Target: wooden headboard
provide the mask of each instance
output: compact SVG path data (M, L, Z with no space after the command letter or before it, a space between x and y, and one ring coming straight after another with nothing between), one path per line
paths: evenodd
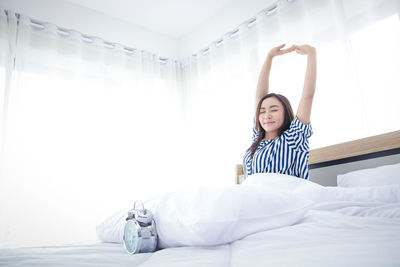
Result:
M400 131L396 131L388 133L369 137L325 147L310 150L309 165L310 170L318 168L350 162L397 154L400 154ZM237 164L235 167L235 183L239 184L244 178L243 168L242 164Z

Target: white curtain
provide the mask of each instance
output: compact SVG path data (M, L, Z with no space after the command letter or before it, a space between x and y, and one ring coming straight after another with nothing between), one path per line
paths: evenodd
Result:
M180 63L162 58L144 51L134 51L116 44L107 43L98 38L84 36L77 32L60 29L49 23L40 24L22 15L17 21L16 15L10 12L1 16L1 76L2 152L0 188L0 246L21 246L95 239L95 226L114 212L130 206L137 199L147 199L166 191L175 190L177 185L184 183L179 172L182 155L181 150L183 107L180 82Z
M336 0L324 1L300 0L295 1L279 1L276 9L261 13L206 49L182 62L164 59L145 51L129 49L47 23L37 23L21 15L19 21L11 11L6 17L2 9L0 17L0 106L0 247L39 245L94 239L96 225L107 216L139 199L145 199L189 185L208 184L233 184L234 164L241 163L244 152L250 146L256 84L260 69L269 49L284 42L288 45L308 43L316 47L318 55L318 80L311 121L314 131L310 148L315 148L400 129L399 81L400 43L399 4L397 0ZM295 53L274 59L271 75L271 91L287 95L296 112L303 85L306 63L306 58Z
M184 70L186 114L185 121L190 133L191 145L190 150L196 160L193 164L193 169L197 165L210 167L205 171L197 173L198 179L205 178L214 183L232 183L234 175L234 164L242 163L242 156L251 143L255 92L259 71L270 48L283 43L288 45L309 43L317 48L318 66L317 90L315 95L311 119L314 134L310 140L310 148L316 148L392 131L400 129L400 106L398 102L400 98L400 44L399 1L330 0L326 1L303 0L290 2L278 1L277 9L272 7L241 25L236 29L186 61ZM293 53L274 59L271 74L270 91L288 96L295 113L301 96L306 68L306 57Z

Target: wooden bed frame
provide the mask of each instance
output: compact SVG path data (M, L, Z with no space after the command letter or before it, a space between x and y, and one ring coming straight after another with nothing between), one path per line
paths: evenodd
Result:
M325 147L310 150L309 165L310 170L335 165L369 159L393 155L400 154L400 130L388 133L369 137ZM239 185L244 178L243 168L242 164L237 164L235 167L235 183Z

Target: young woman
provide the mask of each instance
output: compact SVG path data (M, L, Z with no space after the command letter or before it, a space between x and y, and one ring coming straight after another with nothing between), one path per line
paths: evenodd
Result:
M308 160L309 154L308 139L312 134L310 122L311 109L316 85L316 49L308 45L294 45L284 50L285 43L270 50L261 71L258 81L256 93L255 116L253 131L253 143L245 154L243 164L244 172L246 176L258 173L279 173L291 175L301 178L308 179ZM294 116L291 106L287 98L279 94L269 93L269 78L273 58L291 52L295 52L301 55L307 55L307 67L302 95L296 115Z

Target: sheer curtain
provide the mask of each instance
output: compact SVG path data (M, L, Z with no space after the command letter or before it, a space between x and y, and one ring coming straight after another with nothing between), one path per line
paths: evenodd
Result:
M234 164L241 163L244 152L250 146L251 142L255 90L259 72L269 49L282 43L289 45L307 43L316 47L318 56L318 70L317 87L311 119L314 134L310 141L311 149L392 131L400 130L399 80L400 74L399 1L363 1L359 0L343 1L339 0L323 1L302 0L302 1L281 1L257 15L205 49L200 51L185 61L184 75L185 81L185 123L190 132L190 138L193 142L188 153L192 152L197 164L210 167L206 172L196 172L198 177L214 183L232 183L234 175ZM306 57L293 53L274 59L271 73L270 90L288 96L295 113L301 96L306 68Z
M373 1L352 0L348 1L335 0L325 1L299 0L295 1L277 1L278 5L262 12L205 49L181 62L163 59L156 55L138 49L134 50L73 31L59 28L52 24L33 21L22 15L18 21L15 14L0 12L0 131L0 247L40 245L94 239L96 225L107 216L139 199L145 199L189 185L210 184L233 184L234 164L241 163L244 152L250 145L254 106L254 95L259 72L269 49L282 43L308 43L318 48L318 80L311 121L314 131L310 146L314 148L400 129L399 77L399 4L397 0ZM295 53L274 59L271 75L271 90L287 96L296 110L302 90L306 64L306 58Z
M179 184L185 183L176 168L182 155L181 150L183 107L182 89L179 83L180 71L179 61L162 59L148 52L136 50L105 42L99 38L84 36L80 33L59 28L52 24L33 21L21 15L19 19L10 11L7 18L2 10L1 24L1 98L2 152L0 190L0 241L2 247L23 246L95 239L95 226L114 212L130 205L137 199L148 199L166 191L175 190Z

